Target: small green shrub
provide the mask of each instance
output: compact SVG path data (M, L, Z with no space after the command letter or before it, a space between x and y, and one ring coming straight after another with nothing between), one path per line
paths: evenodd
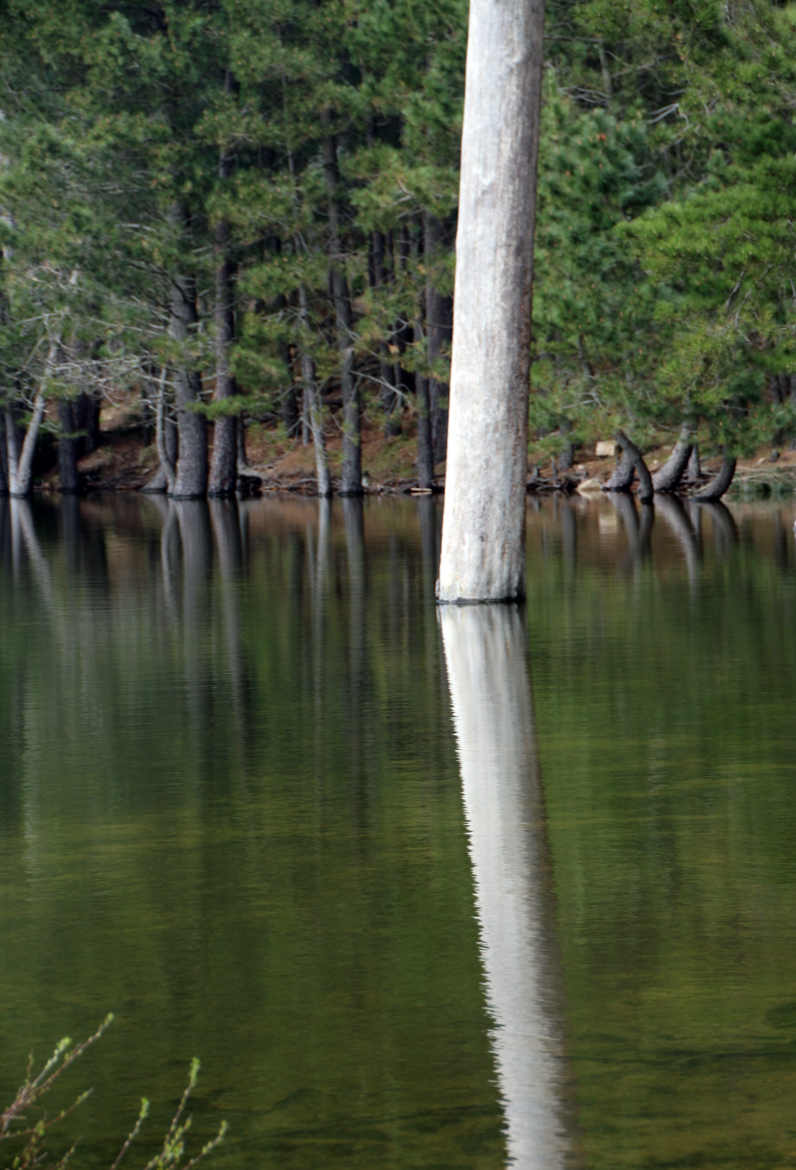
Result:
M75 1149L74 1145L58 1156L54 1156L46 1149L46 1143L52 1131L87 1098L91 1090L82 1091L71 1104L49 1117L44 1112L41 1102L58 1078L91 1046L102 1036L114 1018L110 1013L97 1030L80 1044L74 1045L69 1037L60 1040L49 1059L38 1071L34 1073L33 1060L29 1058L25 1080L10 1105L0 1113L0 1142L10 1142L11 1160L2 1162L4 1170L61 1170L69 1163ZM194 1057L190 1066L187 1084L157 1153L148 1160L142 1170L190 1170L214 1150L223 1139L227 1129L226 1122L222 1122L216 1135L194 1154L187 1158L186 1141L191 1122L185 1111L199 1073L199 1061ZM143 1097L136 1120L108 1169L116 1170L139 1134L149 1111L149 1101Z

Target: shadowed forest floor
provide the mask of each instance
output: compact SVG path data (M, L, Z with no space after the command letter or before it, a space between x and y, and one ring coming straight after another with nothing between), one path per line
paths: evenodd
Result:
M100 446L78 463L85 490L133 491L142 489L157 470L157 454L150 428L144 425L131 403L121 402L102 407ZM246 453L252 474L261 477L263 490L315 493L315 464L312 444L303 444L300 438L286 437L282 428L252 422L247 426ZM388 437L366 417L363 421L363 466L368 491L410 492L416 485L416 437L414 419L404 417L402 434ZM796 450L764 450L747 459L739 460L731 493L750 495L785 494L796 492ZM578 449L572 469L563 474L575 481L606 480L614 468L612 456L595 457L593 444ZM41 454L41 471L34 485L40 490L58 491L57 459L53 448ZM340 431L333 419L327 429L327 448L333 480L338 474L341 454ZM538 467L543 481L553 482L556 477L549 454L530 448L529 467ZM651 472L666 460L671 447L666 445L644 453ZM435 482L441 490L444 485L444 462L436 466ZM710 470L718 461L705 459L704 470Z

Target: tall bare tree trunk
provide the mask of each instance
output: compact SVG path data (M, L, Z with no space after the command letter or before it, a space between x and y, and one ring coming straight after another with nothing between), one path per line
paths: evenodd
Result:
M30 494L32 486L32 473L34 452L45 410L46 402L45 390L48 381L52 374L60 345L60 335L50 341L47 358L39 387L35 395L31 416L26 429L21 451L18 446L16 423L10 408L6 407L6 428L8 486L9 496L23 498Z
M222 218L215 227L215 303L214 308L216 371L214 402L223 403L234 397L237 388L230 364L231 349L235 335L235 288L236 264L231 252L229 224ZM208 493L216 497L231 497L235 492L237 477L238 448L237 439L238 417L233 414L220 413L215 417L213 431L213 450ZM223 184L232 173L233 159L229 152L222 150L219 162L219 178ZM231 85L227 74L227 89Z
M398 397L395 390L393 366L389 359L389 351L385 342L381 342L378 348L379 358L380 400L384 416L384 433L386 437L393 437L401 433L401 415L398 409ZM371 287L378 288L385 284L388 270L385 263L386 245L384 233L374 230L371 234L370 261L369 268Z
M525 507L534 223L542 61L544 0L470 0L454 308L454 326L447 469L438 599L443 602L521 599L525 588Z
M175 422L167 416L166 387L168 370L162 366L157 386L155 408L155 429L156 447L159 459L159 470L144 488L149 492L167 491L171 495L174 483L178 446L178 439Z
M201 376L185 355L175 371L174 377L178 438L178 453L175 477L169 493L176 499L203 498L207 489L207 428L205 416L197 409L201 399ZM182 273L172 275L171 283L169 332L172 339L182 345L186 344L194 332L198 319L195 282L192 275ZM169 217L175 231L184 236L188 216L185 208L175 203Z
M359 391L354 373L353 318L348 284L343 264L338 197L339 178L336 139L330 134L325 141L325 173L329 213L329 282L334 306L339 350L341 359L340 378L343 404L342 451L342 477L340 490L342 495L362 495L361 425Z
M424 372L415 372L415 392L417 423L417 449L416 462L418 478L418 485L421 489L430 490L433 484L434 468L430 379ZM412 324L413 341L424 348L428 354L428 336L425 328L426 298L424 294L417 306L417 311ZM412 267L416 270L419 265L421 242L425 250L425 235L421 221L417 231L412 231L410 239L410 252Z
M75 433L77 429L75 403L72 399L63 398L58 400L57 409L59 426L58 449L59 485L62 494L77 494L79 490L79 478L77 465L78 457L78 439Z
M306 347L306 339L302 338L300 359L304 396L315 455L317 488L319 497L328 498L332 493L331 482L325 445L323 423L316 382L314 361ZM308 301L306 287L302 284L299 288L299 311L302 330L306 337L309 331L309 322Z
M6 417L4 412L0 416L0 496L8 495L9 486L8 483L8 448L6 438Z
M449 383L435 376L433 371L450 342L452 331L453 300L450 296L439 292L432 279L427 279L425 293L425 307L428 365L431 372L428 381L428 387L433 459L436 464L446 458L448 418ZM445 247L445 229L443 223L426 211L423 218L425 264L427 272L432 270L436 254Z

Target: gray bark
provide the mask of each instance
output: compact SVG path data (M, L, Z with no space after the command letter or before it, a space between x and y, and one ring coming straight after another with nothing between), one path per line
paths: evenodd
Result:
M570 437L572 430L572 421L566 418L561 424L560 431L564 444L555 463L559 473L570 470L573 466L575 455L575 446Z
M62 494L75 494L79 493L78 458L78 440L76 433L75 403L70 399L58 399L57 409L60 432L58 440L59 485Z
M227 257L219 262L216 279L215 323L216 327L216 382L214 396L215 401L224 402L236 394L236 383L230 368L230 351L234 335L234 265ZM213 435L213 449L208 494L218 497L231 497L235 492L238 455L238 419L236 415L218 414L214 420Z
M403 356L416 339L413 326L407 319L394 322L392 336L392 347L397 356L393 369L396 406L416 398L417 388L417 380L415 372L403 363ZM392 256L393 270L405 277L408 272L413 269L412 253L413 249L412 233L408 224L403 222L399 231L390 233L390 249Z
M725 455L717 472L711 480L698 492L693 495L692 499L696 501L717 501L723 496L731 484L736 469L736 459Z
M222 404L236 395L237 387L230 363L232 346L235 338L236 263L233 255L229 223L222 217L217 223L214 231L215 273L215 299L214 310L216 366L214 400ZM235 414L218 414L214 420L213 435L213 450L209 481L208 494L217 497L230 497L234 494L237 482L239 417ZM218 165L218 178L222 187L228 184L234 168L234 154L230 149L221 147ZM226 70L224 87L227 96L236 91L237 87L232 74Z
M438 291L432 280L427 280L425 292L425 306L428 365L432 371L451 341L453 303L451 297ZM449 384L430 374L428 381L428 391L433 459L436 464L446 458L448 415ZM423 215L424 253L427 271L433 266L435 257L445 245L445 232L443 222L427 212Z
M418 485L421 489L428 490L433 487L434 467L434 461L431 419L431 407L429 389L430 384L429 379L421 375L416 375L417 440L417 458L416 462Z
M81 450L83 454L88 454L94 451L98 447L100 439L100 398L97 393L83 392L75 399L74 410L76 424L81 433Z
M207 453L207 428L205 416L195 408L201 403L201 376L184 355L174 375L178 438L178 452L175 476L169 493L176 499L193 499L205 496L207 489L208 466ZM184 347L194 333L198 320L195 282L192 274L173 274L171 283L169 334L174 341ZM183 235L187 217L185 209L178 205L173 205L169 218L175 232Z
M330 264L329 269L329 283L334 306L338 343L341 358L340 379L343 404L341 495L362 495L361 430L359 391L354 375L353 318L348 283L344 269L340 233L340 218L337 192L339 181L336 140L331 134L325 141L324 169L328 199Z
M281 396L280 411L282 423L287 437L292 438L299 432L300 418L299 400L295 383L291 381L290 385L286 387ZM291 363L287 353L283 352L284 365L289 369Z
M222 219L216 226L214 243L216 256L214 320L216 365L214 401L222 403L235 396L237 387L230 365L231 349L235 335L235 287L236 265L231 252L229 224ZM220 414L214 419L213 436L213 449L208 492L212 497L229 497L234 495L237 478L238 448L237 441L238 418L234 415ZM228 179L232 171L232 156L223 151L219 163L219 177L222 182Z
M332 490L324 438L322 418L315 375L314 361L306 348L306 341L302 338L300 359L306 409L315 455L317 487L318 495L324 498L331 496ZM302 284L299 289L299 307L300 321L305 338L309 331L308 301L306 287Z
M21 450L18 445L16 424L10 408L6 408L6 431L8 483L9 496L20 498L26 497L31 493L33 458L46 404L45 388L54 368L60 344L60 337L53 339L50 343L41 382L34 398L32 413L25 432Z
M647 503L653 499L654 491L651 477L641 451L621 429L616 435L616 441L621 453L620 463L613 475L603 487L603 490L616 492L629 491L633 478L634 473L638 475L639 481L639 489L638 494L640 502Z
M8 494L8 452L6 438L6 419L4 413L0 415L0 495L4 496Z
M626 492L630 491L635 472L635 460L633 454L625 448L621 448L619 461L610 477L602 486L602 490L608 492Z
M386 437L393 437L401 433L401 418L398 409L398 397L393 383L394 368L390 360L387 346L383 341L379 346L380 399L384 417L383 429ZM386 247L384 234L375 230L371 235L370 266L370 279L372 288L378 288L385 284L387 277L387 268L385 263Z
M698 444L694 443L690 454L685 477L690 482L698 482L701 477L701 468Z
M145 486L143 490L150 493L171 492L173 487L177 454L177 439L176 428L173 422L166 417L166 389L167 371L165 367L161 369L157 387L155 403L155 436L159 462L158 470Z
M246 441L246 421L244 413L237 416L236 440L237 458L237 469L239 474L248 470L250 465L248 459Z
M543 0L470 0L454 303L455 307L446 483L438 599L442 602L509 600L525 595L525 512L533 247L542 58Z
M432 420L430 378L418 372L415 376L415 390L417 421L417 457L416 462L419 488L426 490L432 489L434 473L434 457L432 431ZM424 295L413 324L413 336L415 341L428 346L428 336L424 329L424 317L426 313L426 296ZM411 240L411 257L415 269L419 262L420 241L417 234L413 232Z
M7 495L9 491L8 458L9 450L8 441L6 437L6 415L4 410L0 416L0 495ZM3 250L0 246L0 325L6 325L8 321L8 304L6 295L2 286L3 275L2 270L4 259Z
M671 454L662 467L657 470L652 477L653 486L655 493L671 492L676 491L687 468L693 448L692 442L693 428L690 422L683 422L677 442Z

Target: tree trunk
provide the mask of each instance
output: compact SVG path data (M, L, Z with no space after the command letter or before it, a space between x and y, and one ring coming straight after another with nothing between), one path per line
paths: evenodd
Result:
M796 398L796 376L786 373L773 374L770 383L770 388L774 401L779 405L792 404ZM793 449L796 439L791 425L784 429L780 429L777 433L774 440L775 444L782 444L788 442L790 449Z
M644 503L650 502L654 495L652 480L641 451L621 429L616 435L616 442L621 452L620 462L615 472L603 487L603 491L612 491L616 492L629 491L632 483L634 472L639 476L639 500Z
M688 465L693 448L692 444L693 428L690 422L686 421L682 425L677 442L671 454L662 467L655 472L652 478L653 488L656 493L673 492L677 490Z
M322 417L315 377L314 362L306 347L305 339L302 339L300 361L305 400L315 456L317 487L318 495L324 499L332 495L332 489L324 438ZM302 284L299 288L299 312L302 331L306 336L309 332L309 322L308 301L306 287Z
M54 368L60 344L60 337L53 339L50 343L41 382L34 399L32 414L26 429L21 451L18 445L16 424L10 407L6 407L6 433L8 480L9 495L18 498L25 498L31 493L33 457L46 405L45 388Z
M229 229L225 222L216 227L216 244L217 252L215 316L216 376L214 401L224 403L236 394L236 383L230 367L230 353L235 333L235 280L236 266L229 253ZM215 497L229 497L234 496L237 476L238 448L237 440L238 417L223 413L215 416L213 450L208 493Z
M553 458L553 475L571 470L575 457L575 445L571 439L572 425L571 419L565 419L560 423L559 430L563 445L558 456Z
M155 404L155 436L159 462L158 470L142 489L149 493L172 492L174 481L177 453L177 437L175 424L166 416L166 391L167 369L162 367L158 383Z
M246 441L247 428L246 427L246 419L244 413L237 416L236 440L237 460L237 469L239 474L248 470L250 466L248 459Z
M392 348L398 357L393 366L393 375L396 405L416 399L417 389L417 380L415 371L404 366L402 359L407 349L415 340L412 324L408 320L402 319L394 323ZM412 244L409 226L404 222L399 231L390 233L390 247L394 272L405 277L410 267Z
M98 393L92 392L81 392L73 401L72 410L75 429L80 432L78 447L79 456L90 454L98 447L100 438L100 398Z
M299 402L295 384L291 381L290 385L284 390L281 396L280 410L282 423L287 438L292 438L299 432L300 418ZM283 353L286 366L289 370L291 364L288 356Z
M192 365L187 355L183 355L179 366L175 371L175 403L177 415L178 451L176 470L170 493L175 499L191 499L205 496L207 489L207 428L205 416L197 409L201 400L201 376ZM185 346L193 334L198 320L195 281L190 274L174 274L171 282L169 334L180 346ZM171 208L170 219L175 232L184 233L187 215L183 207L176 205Z
M685 476L689 482L696 483L701 479L701 468L698 444L694 443L691 450Z
M32 463L35 446L45 409L45 396L41 387L37 392L34 401L33 411L26 430L21 452L18 448L16 426L10 411L6 415L6 433L8 457L9 496L25 499L30 493L32 485Z
M0 496L4 496L8 495L8 451L6 439L6 419L4 413L0 415Z
M454 310L454 330L446 485L438 598L441 602L510 600L524 597L526 476L534 219L542 62L543 0L470 0Z
M6 436L6 410L0 414L0 495L6 496L9 492L9 442ZM4 261L3 250L0 246L0 326L7 325L9 316L7 298L3 288L3 280L2 269Z
M337 148L334 136L329 135L325 142L325 163L324 168L329 208L329 282L334 306L339 350L341 358L340 380L343 404L341 495L362 495L361 428L359 392L354 374L353 319L348 284L343 265L339 220Z
M446 456L448 417L449 384L435 376L434 371L450 343L452 328L452 298L437 291L433 280L426 280L425 307L428 368L429 366L428 390L433 456L434 463L444 461ZM427 211L423 217L424 247L426 272L433 266L435 257L445 246L444 224Z
M431 418L431 410L429 390L430 380L419 374L416 378L417 436L417 469L418 487L425 490L429 490L433 487L434 463Z
M232 345L235 339L236 321L235 315L237 266L231 244L229 223L222 217L215 226L214 248L216 261L214 306L216 373L214 400L219 403L227 402L237 394L237 387L230 363ZM215 497L230 497L234 495L237 483L238 459L238 434L240 419L238 414L220 413L215 417L213 451L208 492ZM222 189L226 188L234 168L234 154L229 148L222 147L219 154L218 177ZM238 92L238 86L231 72L226 70L223 88L228 96Z
M691 497L694 501L717 501L723 496L731 484L734 476L736 465L736 458L724 455L719 469L713 478L698 492Z
M419 488L429 490L433 487L434 467L430 390L430 379L424 373L415 373L415 392L417 423L417 453L416 462ZM424 294L421 303L417 305L417 313L412 324L413 340L427 349L428 339L425 333L423 320L426 308L426 298ZM410 243L410 253L414 271L419 267L420 237L422 226L419 233L413 232Z
M214 245L216 266L214 315L216 368L214 401L222 404L235 396L237 388L230 364L231 349L235 338L235 282L237 267L232 254L229 223L222 217L215 226ZM238 419L236 415L220 413L214 419L213 449L208 494L217 497L230 497L234 495L237 481L237 441ZM226 186L233 170L234 157L231 151L222 148L219 159L218 175L221 186ZM232 75L227 71L225 78L225 92L231 93L234 86Z
M635 471L635 460L631 452L623 447L620 451L620 459L609 479L602 486L602 490L608 492L625 492L630 491Z
M60 432L58 439L59 486L62 494L77 494L79 490L79 480L77 464L78 456L78 439L76 435L75 401L63 398L58 400L57 409Z
M397 410L398 400L393 382L393 367L389 360L389 352L386 344L382 342L378 346L379 358L380 400L384 416L384 433L386 437L394 437L401 433L401 413ZM374 289L383 286L386 281L387 271L385 260L386 248L384 234L378 231L372 231L371 238L369 273L371 285Z
M621 448L625 449L633 455L635 469L639 479L638 498L643 503L648 503L653 499L654 491L651 477L641 451L635 446L624 432L620 431L617 434L617 441Z

